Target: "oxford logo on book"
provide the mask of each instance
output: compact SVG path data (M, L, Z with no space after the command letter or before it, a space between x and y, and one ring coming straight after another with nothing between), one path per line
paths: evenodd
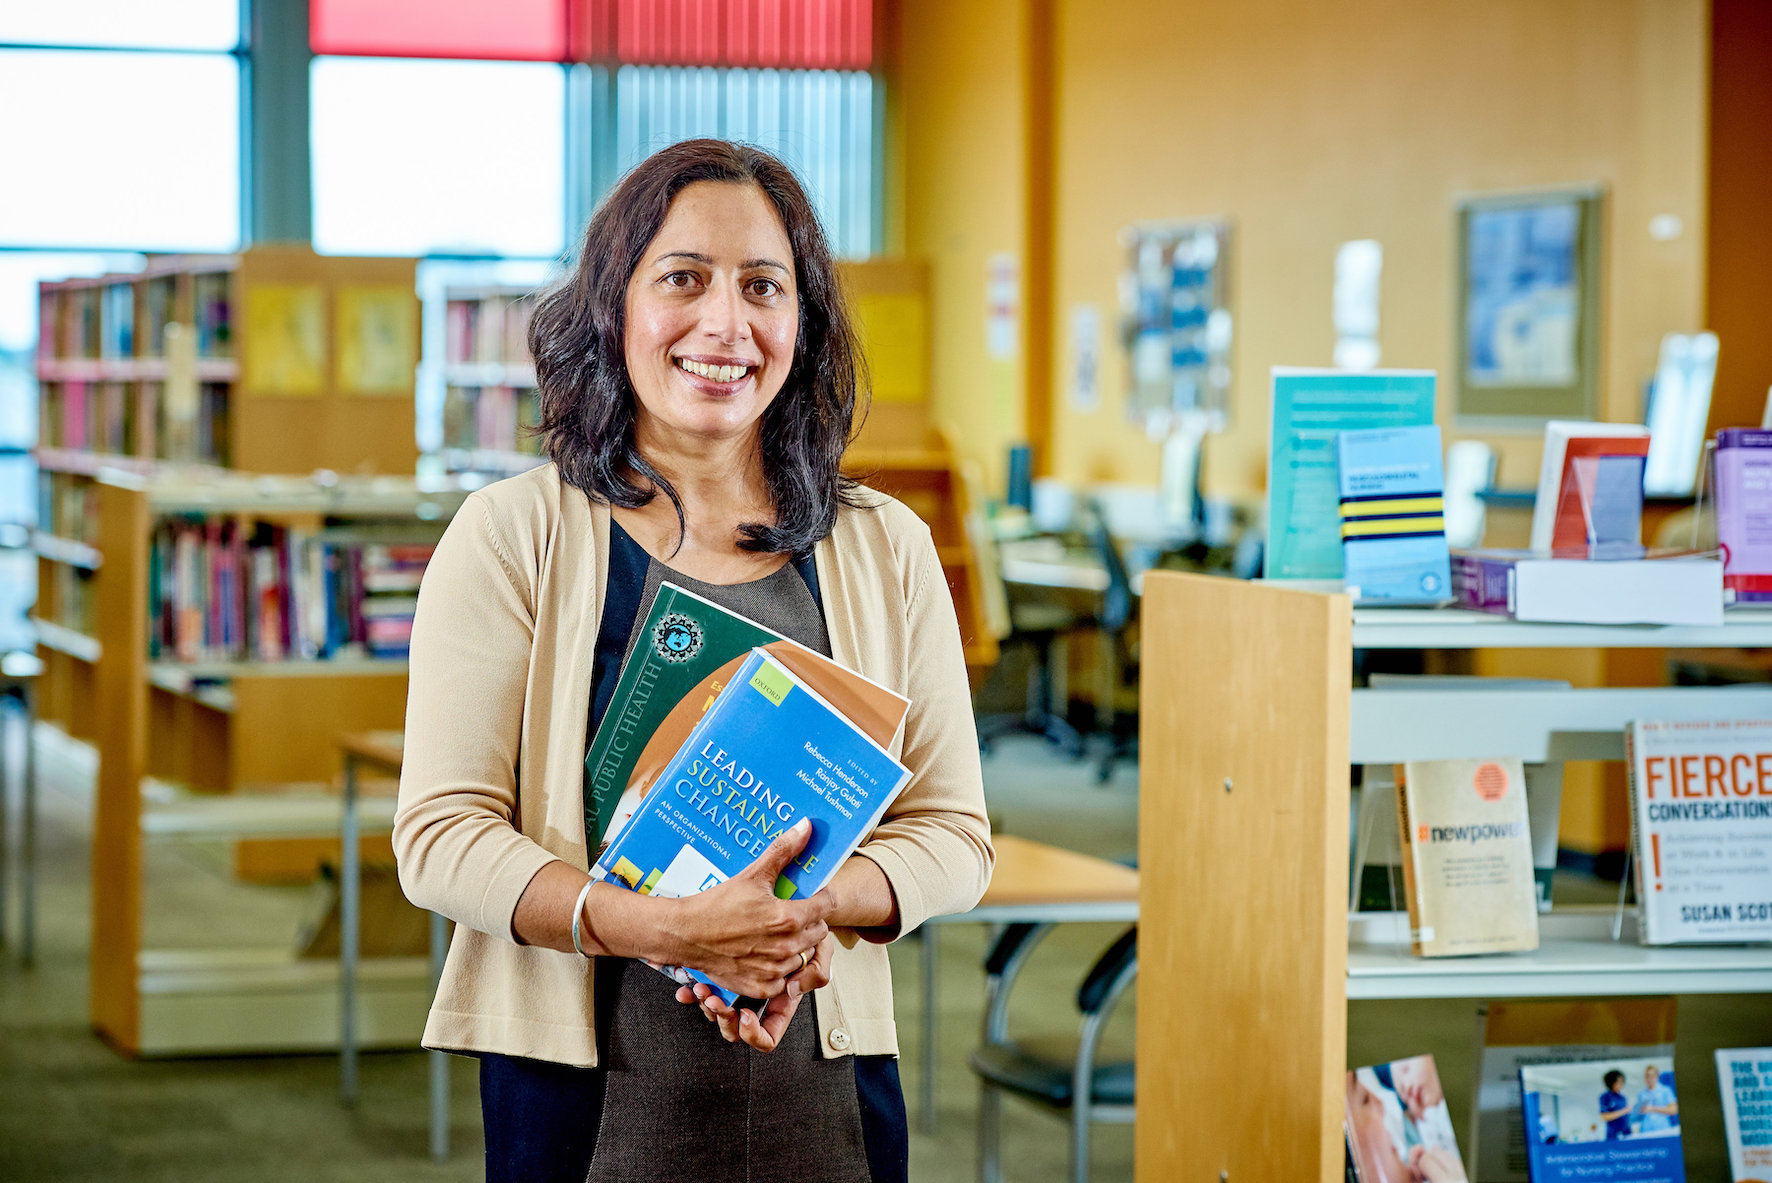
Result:
M704 643L705 635L699 623L689 616L679 613L669 613L659 620L653 631L653 644L658 655L667 661L680 664L689 661L699 653Z

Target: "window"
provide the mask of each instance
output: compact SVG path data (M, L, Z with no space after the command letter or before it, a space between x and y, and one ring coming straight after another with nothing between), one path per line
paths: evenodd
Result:
M873 141L873 80L869 74L856 72L625 66L617 73L617 168L623 172L657 149L687 138L713 136L753 143L781 157L804 181L837 256L866 257L872 250L875 152Z
M123 53L98 51L17 50L0 53L0 111L29 111L30 117L0 120L0 164L9 178L0 188L0 245L171 251L227 251L238 246L240 228L239 67L233 56L217 54Z
M105 47L228 51L241 42L241 0L56 0L52 3L13 3L0 6L0 43L20 45Z
M313 62L311 96L314 245L322 253L387 255L424 254L544 257L558 255L565 243L564 211L565 73L559 66L524 63L322 58Z

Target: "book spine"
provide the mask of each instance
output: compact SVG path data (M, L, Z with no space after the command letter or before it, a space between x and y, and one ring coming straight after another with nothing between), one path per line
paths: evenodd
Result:
M1405 901L1409 920L1411 948L1415 955L1421 956L1423 952L1423 912L1418 893L1417 846L1411 826L1408 796L1408 778L1405 764L1395 765L1396 795L1400 838L1403 854L1402 863Z
M1629 815L1630 823L1629 852L1636 893L1640 940L1644 943L1653 943L1653 919L1651 910L1646 907L1645 887L1647 882L1643 866L1643 850L1645 843L1640 817L1640 796L1645 790L1642 774L1639 768L1640 742L1637 723L1631 722L1624 727L1625 762L1630 803Z

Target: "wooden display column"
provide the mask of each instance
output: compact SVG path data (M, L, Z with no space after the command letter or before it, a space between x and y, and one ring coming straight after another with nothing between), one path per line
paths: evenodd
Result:
M1343 1178L1342 1113L1344 1107L1347 847L1351 611L1348 599L1203 576L1151 572L1143 583L1142 632L1140 844L1141 910L1138 988L1136 1178L1142 1182L1337 1183Z
M140 787L147 754L147 683L146 679L149 511L146 493L103 481L98 486L98 510L105 563L96 576L98 638L104 649L96 674L99 761L92 856L92 939L90 1011L94 1029L117 1049L131 1053L139 1046L140 1012L136 978L141 929L142 840Z

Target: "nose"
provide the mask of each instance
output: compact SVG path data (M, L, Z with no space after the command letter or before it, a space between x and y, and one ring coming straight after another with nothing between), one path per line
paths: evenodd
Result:
M743 340L749 335L745 304L736 279L723 279L712 284L702 302L702 332L728 346Z

